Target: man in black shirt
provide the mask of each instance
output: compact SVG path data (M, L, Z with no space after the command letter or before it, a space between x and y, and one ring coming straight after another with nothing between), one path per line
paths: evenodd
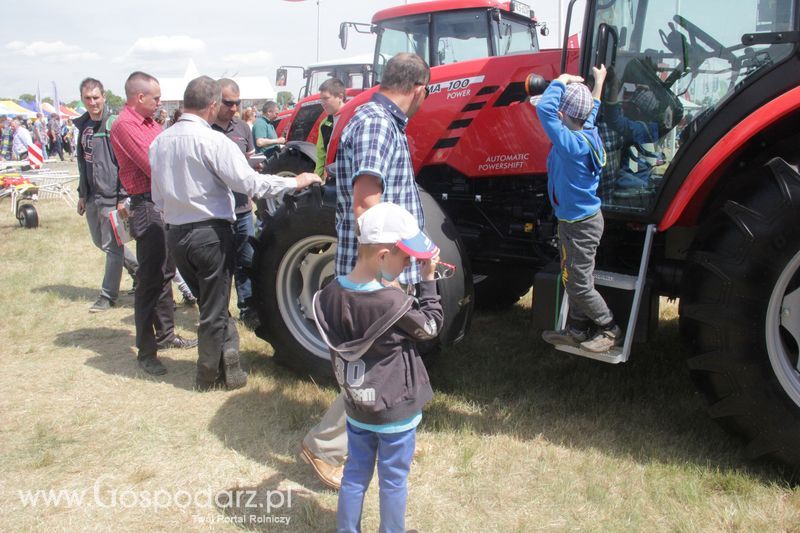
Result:
M78 214L86 217L93 243L106 254L105 272L99 297L89 309L91 313L103 312L114 306L118 297L123 265L134 280L138 265L135 255L123 245L118 245L108 216L128 195L118 180L118 166L111 147L109 133L111 124L115 118L105 108L104 88L101 82L92 78L85 78L80 85L81 100L88 111L74 121L79 130L78 139L79 189Z
M258 316L252 305L252 284L248 274L253 258L253 248L249 241L254 234L252 210L252 202L246 195L234 192L236 221L234 225L235 241L235 262L234 277L237 294L237 306L240 312L239 319L246 326L254 330L258 325ZM247 158L253 155L254 149L251 132L247 124L234 115L241 109L240 90L238 85L233 79L223 78L218 81L221 87L222 97L215 122L211 125L212 129L223 133L236 144Z

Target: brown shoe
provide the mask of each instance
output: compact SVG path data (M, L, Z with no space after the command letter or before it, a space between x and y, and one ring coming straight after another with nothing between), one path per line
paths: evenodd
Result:
M335 466L331 465L319 458L311 452L303 442L301 442L301 456L306 462L310 464L317 476L324 485L334 490L340 489L343 472L343 466Z

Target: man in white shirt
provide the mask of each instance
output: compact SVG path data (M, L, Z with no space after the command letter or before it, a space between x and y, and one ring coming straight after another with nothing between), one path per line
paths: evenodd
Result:
M251 168L242 151L223 134L210 129L220 106L221 90L219 83L207 76L200 76L188 84L184 94L184 112L178 122L158 136L149 148L149 158L152 171L152 199L157 208L162 210L167 227L167 243L178 268L192 287L199 287L198 364L196 386L197 390L211 390L222 379L229 390L246 385L246 376L239 364L239 339L235 321L228 312L235 255L232 224L235 220L233 191L245 194L249 197L278 196L321 182L320 177L310 172L289 178L260 174Z
M13 134L12 151L17 160L24 160L28 159L28 150L30 146L34 144L30 132L24 127L23 127L18 119L14 119L12 122L11 127Z

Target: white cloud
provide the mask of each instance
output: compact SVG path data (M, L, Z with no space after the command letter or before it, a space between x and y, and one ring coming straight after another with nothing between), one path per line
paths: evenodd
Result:
M273 57L273 53L263 50L259 50L254 52L229 54L222 56L222 61L225 63L230 63L244 65L261 65L272 62Z
M113 61L120 62L130 57L149 58L157 58L181 56L187 56L203 51L206 46L204 41L184 35L176 35L172 36L155 36L138 38L123 56L117 58Z
M15 55L30 58L36 58L51 61L64 61L68 62L77 61L87 61L96 60L102 58L99 54L87 51L79 46L67 44L62 41L35 41L28 43L16 40L6 44L5 48L10 51Z

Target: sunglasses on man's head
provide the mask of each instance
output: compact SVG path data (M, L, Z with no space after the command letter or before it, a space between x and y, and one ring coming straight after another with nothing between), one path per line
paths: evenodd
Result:
M228 107L238 106L241 104L241 100L230 100L222 99L222 104L223 104Z

